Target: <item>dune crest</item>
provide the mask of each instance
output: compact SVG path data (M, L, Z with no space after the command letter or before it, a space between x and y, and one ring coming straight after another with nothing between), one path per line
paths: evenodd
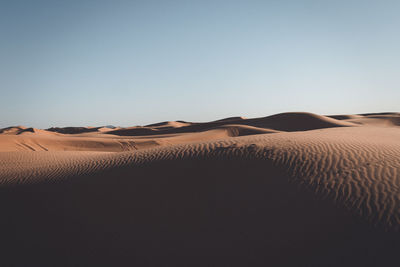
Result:
M197 132L209 130L213 128L229 124L235 124L253 127L264 128L268 130L285 131L303 131L323 128L340 127L345 127L358 126L358 124L342 121L327 117L310 113L298 112L294 112L290 113L283 113L262 118L246 119L242 117L233 117L215 121L204 123L194 123L179 125L181 127L135 127L122 129L108 132L110 134L130 136L141 135L173 134L180 133Z
M26 129L28 128L24 126L10 126L12 127L8 127L0 129L0 134L17 134L25 130Z

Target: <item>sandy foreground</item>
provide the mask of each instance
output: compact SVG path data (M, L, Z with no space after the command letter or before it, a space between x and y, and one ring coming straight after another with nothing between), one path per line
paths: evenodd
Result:
M43 130L19 126L0 129L0 266L399 266L400 242L400 113L325 116L308 113L283 113L267 117L252 119L237 117L204 123L177 121L125 128L105 127L70 127Z

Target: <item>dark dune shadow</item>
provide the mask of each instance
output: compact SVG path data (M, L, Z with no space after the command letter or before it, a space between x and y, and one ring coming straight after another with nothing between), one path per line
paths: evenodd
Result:
M155 162L144 166L116 169L83 178L72 177L66 182L4 188L0 190L0 201L2 216L0 228L1 260L2 266L379 266L391 266L398 249L398 236L372 229L355 219L349 214L319 199L289 183L285 174L272 166L268 168L271 172L265 173L267 161L227 159L223 160L210 159Z

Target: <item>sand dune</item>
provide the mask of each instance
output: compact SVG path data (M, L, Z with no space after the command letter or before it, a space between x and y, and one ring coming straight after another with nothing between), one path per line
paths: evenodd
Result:
M0 134L18 134L26 130L28 128L24 126L10 126L12 127L8 127L1 129L0 130Z
M168 127L164 128L158 127L157 128L151 127L133 127L107 132L110 134L132 136L166 134L180 133L197 132L209 130L213 128L227 124L234 124L243 125L280 131L300 131L323 128L340 127L346 127L357 126L357 124L338 120L324 116L308 113L296 112L298 113L284 113L262 118L248 119L240 117L233 117L206 123L187 123L178 127Z
M328 116L328 117L353 123L362 125L383 126L400 126L400 113L368 113L370 114L348 115L336 115Z
M338 120L345 120L354 119L363 118L363 116L361 115L329 115L326 117L332 118Z
M218 120L217 120L213 122L226 122L237 121L244 120L247 118L239 116L237 117L231 117Z
M45 130L49 131L66 134L77 134L84 133L101 131L102 132L112 130L113 130L117 127L108 127L103 126L99 127L57 127L53 127Z
M0 242L3 262L19 266L133 266L396 266L400 243L400 129L397 123L400 114L335 115L330 117L306 113L285 113L263 118L253 119L235 118L205 123L170 122L115 130L68 134L57 133L43 134L36 133L16 134L19 130L5 130L0 136L1 147L0 158L0 203L3 216L0 226L2 238ZM50 148L45 151L18 151L12 147L22 140L35 149L34 142ZM147 135L134 136L136 129L154 130Z
M215 140L228 137L272 133L284 131L299 131L323 128L360 126L360 122L354 122L337 120L324 116L308 113L284 113L262 118L248 119L241 117L233 117L206 123L200 123L177 121L171 121L142 126L127 127L125 128L109 126L99 127L67 127L59 128L55 127L44 130L19 126L0 129L0 151L19 151L23 150L32 151L93 151L118 152L130 150L148 148L158 146L200 141ZM387 118L377 120L387 125ZM32 133L28 136L24 136L28 133Z
M252 135L261 134L274 133L281 132L276 130L264 128L255 127L246 125L232 124L227 124L225 125L216 127L215 129L224 129L228 131L228 136L232 137L241 136Z
M150 127L154 129L154 128L158 129L163 128L177 128L187 126L191 124L186 122L180 121L168 121L166 122L158 123L147 125L146 126L146 127Z

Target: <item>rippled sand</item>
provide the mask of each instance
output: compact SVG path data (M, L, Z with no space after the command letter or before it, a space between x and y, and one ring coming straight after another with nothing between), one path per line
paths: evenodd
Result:
M3 128L0 139L0 200L3 217L1 221L1 250L4 254L3 262L17 266L239 266L395 266L400 244L400 117L399 113L324 116L307 113L285 113L263 118L249 119L238 117L205 123L168 122L140 127L118 128L75 127L43 130L21 127Z

